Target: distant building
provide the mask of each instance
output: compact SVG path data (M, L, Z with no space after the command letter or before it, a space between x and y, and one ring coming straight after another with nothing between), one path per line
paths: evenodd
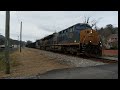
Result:
M108 37L108 42L111 43L118 42L118 34L113 34Z
M107 45L106 46L108 49L113 47L117 47L118 49L118 34L111 34L107 39Z
M5 45L0 45L0 48L5 48Z
M19 48L21 46L19 45L12 45L13 48Z

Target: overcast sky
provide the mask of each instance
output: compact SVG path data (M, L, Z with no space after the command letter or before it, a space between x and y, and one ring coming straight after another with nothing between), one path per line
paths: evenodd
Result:
M11 14L10 19L10 38L14 39L18 39L19 34L20 30L20 24L21 20L23 23L23 34L22 39L25 41L29 40L34 41L37 39L43 38L43 37L48 35L51 34L56 31L57 32L75 24L79 23L83 23L85 19L84 17L91 17L90 20L90 21L95 20L99 20L97 24L97 27L102 28L100 27L104 27L108 24L111 24L116 27L117 26L118 28L118 11L11 11L10 14ZM5 35L5 11L0 11L0 34ZM99 19L100 18L102 19Z

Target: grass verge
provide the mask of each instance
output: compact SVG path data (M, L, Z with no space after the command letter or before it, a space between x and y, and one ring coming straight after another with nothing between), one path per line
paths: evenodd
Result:
M4 62L3 58L4 60L4 52L2 51L0 51L0 71L4 69L5 67Z
M12 68L17 66L20 65L19 61L17 61L17 56L19 55L14 52L13 52L11 53L10 54L10 67ZM5 60L4 51L3 51L1 52L0 53L0 71L4 71L5 69Z

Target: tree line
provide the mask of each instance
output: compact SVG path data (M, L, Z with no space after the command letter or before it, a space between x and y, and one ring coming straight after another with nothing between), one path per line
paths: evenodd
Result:
M118 34L118 27L113 27L113 25L111 24L107 24L109 25L105 25L107 26L103 28L102 26L99 30L98 28L98 31L101 36L106 38L112 34Z
M100 34L103 45L103 46L107 44L107 40L110 35L115 34L118 36L118 27L115 27L111 24L109 24L104 27L105 28L102 27L96 30L100 33L98 34ZM117 43L115 43L114 48L117 49L118 47Z
M19 45L20 43L20 41L12 39L10 39L10 45ZM4 45L5 43L5 37L2 35L0 35L0 45ZM22 45L25 45L27 43L23 41L22 40Z

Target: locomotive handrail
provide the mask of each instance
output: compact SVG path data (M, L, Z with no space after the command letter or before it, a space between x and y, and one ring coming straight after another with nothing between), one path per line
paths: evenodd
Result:
M87 36L91 34L92 33L90 33L86 35L83 41L83 42L84 43ZM83 45L82 43L82 48L83 46Z

